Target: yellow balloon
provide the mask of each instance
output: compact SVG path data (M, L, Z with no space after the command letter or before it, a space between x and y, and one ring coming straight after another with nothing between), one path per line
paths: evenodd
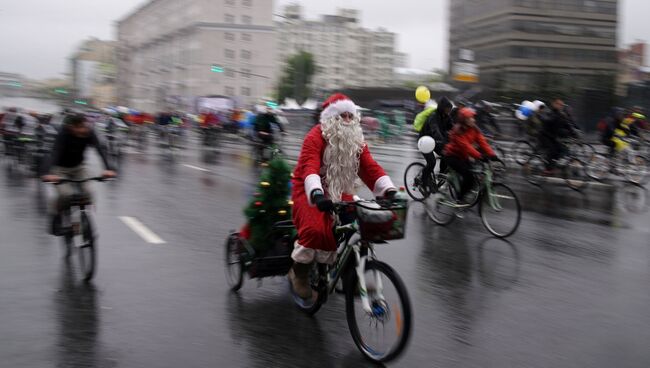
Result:
M415 96L417 101L421 103L425 103L430 100L431 96L430 91L427 87L423 86L421 86L416 89Z

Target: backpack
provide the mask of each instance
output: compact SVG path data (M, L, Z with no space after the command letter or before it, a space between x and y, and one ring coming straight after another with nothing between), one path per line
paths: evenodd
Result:
M430 107L417 114L414 121L413 126L416 132L421 132L421 131L429 117L432 113L436 111L436 107Z

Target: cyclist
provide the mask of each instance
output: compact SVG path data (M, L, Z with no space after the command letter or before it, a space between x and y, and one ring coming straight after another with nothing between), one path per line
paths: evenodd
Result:
M446 146L444 152L444 159L450 167L460 176L461 180L460 192L457 197L459 203L465 203L465 197L476 183L471 168L473 161L483 159L498 160L496 155L477 126L475 118L476 112L470 108L462 108L457 113L458 120L449 135L449 142Z
M612 109L610 115L603 119L598 123L598 129L600 133L600 137L601 143L608 147L610 149L608 151L610 156L615 153L616 145L615 141L611 138L614 138L615 132L622 123L624 118L624 113L623 109L617 107Z
M299 234L292 255L294 264L289 274L289 279L295 293L301 298L308 299L312 295L308 276L313 262L332 264L336 258L336 243L333 232L333 218L329 212L333 209L333 201L352 200L352 195L355 191L355 181L358 176L378 196L393 197L396 193L396 188L381 166L374 160L365 141L360 123L360 114L356 105L345 95L338 93L333 95L324 102L319 125L314 126L305 137L292 180L293 220Z
M448 132L453 128L453 123L451 114L453 105L449 99L443 96L439 99L436 111L428 117L419 133L419 137L430 136L436 141L435 153L441 156L448 139ZM433 175L436 163L436 155L433 153L423 154L426 161L426 165L423 171L424 182L423 183L426 188L431 187L430 179ZM440 172L446 172L446 164L443 159L440 168Z
M285 132L284 128L275 115L269 107L265 107L256 117L253 124L257 139L261 141L264 146L269 146L274 143L274 139L272 126L275 125L282 133L286 133Z
M477 125L482 132L487 133L491 133L491 135L501 135L501 129L494 116L492 107L489 102L484 101L480 101L476 106L476 119Z
M567 151L566 146L560 140L564 138L570 137L574 138L578 136L578 129L567 107L561 98L557 98L552 102L550 111L546 115L542 117L542 128L539 139L541 147L546 153L546 169L545 174L552 174L556 161L565 155Z
M105 169L102 176L106 178L112 178L116 176L109 163L106 153L95 132L82 114L71 114L66 117L61 130L56 137L51 155L47 158L44 166L42 180L46 182L58 182L63 178L73 180L81 180L86 178L85 159L84 154L87 146L93 146L101 156ZM52 219L51 234L57 235L60 219L60 213L68 208L68 198L73 194L73 188L69 185L63 184L57 186L57 198L53 208L54 213ZM87 197L91 199L91 194L85 185L81 188Z

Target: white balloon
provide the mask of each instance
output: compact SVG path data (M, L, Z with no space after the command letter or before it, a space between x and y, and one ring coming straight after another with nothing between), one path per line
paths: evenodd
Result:
M523 101L521 105L522 106L534 111L535 109L535 105L534 103L527 100L525 101Z
M426 154L432 153L434 151L436 144L435 140L432 137L428 136L422 136L418 141L418 148L421 153Z
M545 106L545 103L539 100L535 100L533 103L535 107L534 110L536 112L541 108L539 107Z
M520 120L524 121L528 120L528 117L526 115L525 116L521 110L516 110L515 113L516 118Z

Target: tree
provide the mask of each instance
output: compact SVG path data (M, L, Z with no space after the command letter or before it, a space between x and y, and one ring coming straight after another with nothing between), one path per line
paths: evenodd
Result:
M309 98L311 94L311 80L316 71L316 67L313 56L310 52L301 51L287 59L278 87L278 101L281 102L288 97L296 99L297 102L301 104Z
M244 212L248 220L245 230L241 232L257 252L264 253L274 246L273 239L274 234L272 226L277 222L291 219L291 209L293 203L289 200L290 192L289 184L291 177L291 168L285 160L281 156L277 156L268 163L268 167L262 173L258 187L258 191L254 194Z

